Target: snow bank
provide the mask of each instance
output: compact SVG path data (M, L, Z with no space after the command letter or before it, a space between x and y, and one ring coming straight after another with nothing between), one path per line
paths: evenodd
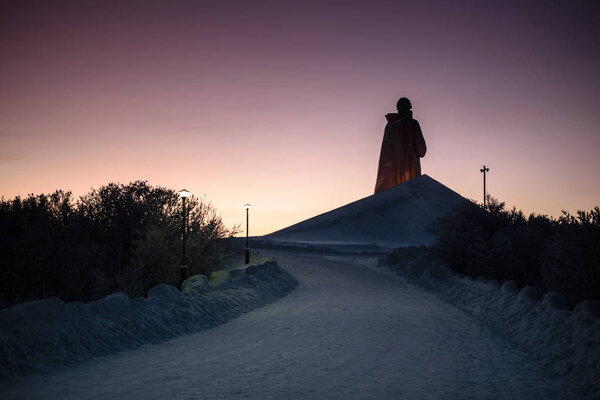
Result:
M189 333L213 327L284 296L296 286L297 280L279 267L274 260L236 271L236 279L232 280L229 273L217 274L215 280L208 282L204 276L195 275L183 283L183 293L171 286L162 284L150 290L147 298L130 299L125 293L114 293L102 299L85 304L80 302L65 303L55 298L28 302L0 311L0 379L7 379L13 376L48 371L54 367L136 348L144 344L161 342L182 334Z
M580 303L572 310L568 309L566 300L562 294L555 292L548 293L543 296L533 287L525 287L519 291L516 283L511 281L500 284L494 280L488 282L483 276L475 280L452 272L448 267L441 265L432 265L432 261L425 256L408 262L401 266L390 266L390 268L414 283L426 288L478 318L500 331L521 349L541 363L545 372L568 387L573 388L573 398L594 399L600 398L600 303L591 300Z

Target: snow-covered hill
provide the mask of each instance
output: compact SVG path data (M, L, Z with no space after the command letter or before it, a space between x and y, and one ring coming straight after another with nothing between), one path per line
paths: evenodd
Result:
M429 229L436 219L445 215L454 207L465 199L460 195L427 175L419 177L376 194L372 195L267 235L263 239L278 244L314 245L324 247L367 249L378 248L389 249L402 246L415 245L430 245L434 240L434 235Z

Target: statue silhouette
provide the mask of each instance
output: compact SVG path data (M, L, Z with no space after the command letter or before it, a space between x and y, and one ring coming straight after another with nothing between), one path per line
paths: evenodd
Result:
M388 122L385 128L381 150L375 189L376 193L412 179L421 175L420 158L426 154L426 144L418 121L412 118L412 106L409 100L404 97L398 100L397 105L398 113L390 113L385 116Z

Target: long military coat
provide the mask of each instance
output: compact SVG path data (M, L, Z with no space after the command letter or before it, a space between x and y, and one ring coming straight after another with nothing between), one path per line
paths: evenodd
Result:
M407 114L387 114L386 118L388 122L385 128L379 161L375 190L376 193L412 179L421 175L420 158L424 156L426 152L426 144L418 121L412 118L412 111Z

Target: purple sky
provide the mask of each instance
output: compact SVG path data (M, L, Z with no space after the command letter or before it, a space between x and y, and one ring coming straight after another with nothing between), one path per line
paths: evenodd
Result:
M600 102L600 3L596 1L507 1L369 2L313 1L294 2L110 1L1 1L0 6L0 195L6 197L68 189L79 195L112 181L124 183L139 179L175 189L185 188L212 201L228 225L244 222L243 204L252 203L253 234L265 233L372 194L386 113L393 111L398 97L409 96L427 141L428 153L422 161L422 171L469 198L481 201L481 165L489 166L488 191L511 207L558 216L561 210L589 209L600 203L600 113L595 109Z

